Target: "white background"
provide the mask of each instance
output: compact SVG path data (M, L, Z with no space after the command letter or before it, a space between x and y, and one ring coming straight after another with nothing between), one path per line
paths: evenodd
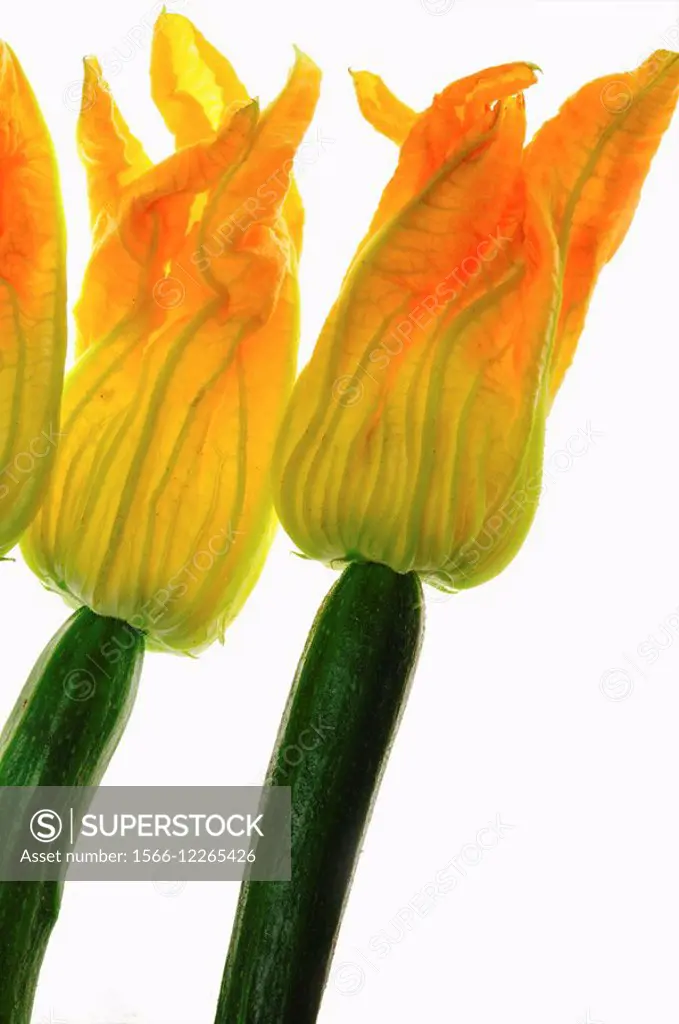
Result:
M613 266L604 271L578 354L550 420L547 450L548 486L530 539L503 576L471 593L430 602L424 655L360 862L320 1020L324 1024L405 1021L552 1024L632 1024L679 1019L677 846L679 681L679 442L677 296L679 289L678 117L652 169L636 221ZM308 216L303 272L305 359L394 163L395 150L361 121L346 67L374 69L410 104L423 107L448 81L484 66L521 58L539 63L545 75L527 97L531 131L586 79L632 67L659 45L679 17L678 4L643 2L485 4L459 0L441 15L442 0L351 0L327 4L307 0L193 1L182 8L233 61L253 93L268 101L283 83L296 41L325 71L323 94L309 140L332 139L299 176ZM196 660L149 655L137 707L105 781L112 784L256 784L261 781L293 671L316 608L334 578L329 570L291 556L292 544L280 534L260 584L222 647ZM44 966L34 1021L73 1024L211 1024L237 893L237 884L189 884L176 895L163 895L150 884L70 884ZM150 100L148 81L150 2L4 2L0 34L13 44L43 105L60 157L70 237L71 301L75 300L88 245L84 178L73 147L81 58L86 53L125 58L111 85L132 126L159 158L171 143ZM19 562L0 566L3 646L0 715L4 720L34 659L68 612ZM514 828L474 866L464 865L456 888L420 917L407 906L497 814ZM589 425L600 434L583 456L568 456L569 439ZM666 645L652 666L636 650L651 633Z

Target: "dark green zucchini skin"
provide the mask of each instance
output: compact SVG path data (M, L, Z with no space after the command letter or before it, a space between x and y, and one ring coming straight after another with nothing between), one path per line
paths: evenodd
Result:
M42 653L22 691L0 738L0 786L96 786L100 781L126 725L134 701L144 653L144 636L121 620L101 617L84 608L75 613ZM0 1024L29 1024L39 973L50 934L56 921L61 899L62 883L52 882L0 882Z
M316 1020L345 903L371 809L406 699L421 645L424 618L421 585L415 574L401 575L380 564L351 563L330 592L316 617L296 674L266 779L268 785L292 787L292 880L288 882L243 882L217 1009L216 1024L311 1024Z

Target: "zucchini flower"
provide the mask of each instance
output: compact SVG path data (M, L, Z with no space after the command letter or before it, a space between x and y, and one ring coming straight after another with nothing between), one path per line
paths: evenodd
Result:
M14 54L7 44L0 42L0 556L12 548L36 513L46 487L59 436L59 414L66 345L65 239L58 174L50 138L34 95Z
M360 104L369 121L400 146L400 159L305 370L296 384L278 439L273 464L275 500L283 524L304 553L325 562L348 562L318 611L300 658L266 776L267 783L292 790L294 879L288 884L243 882L214 1024L273 1019L287 1022L316 1021L360 850L412 683L425 628L421 577L449 590L472 586L498 573L513 557L527 533L540 492L545 418L574 353L598 273L619 247L631 220L649 164L672 114L679 90L679 55L660 52L633 74L592 82L570 99L525 149L524 90L535 82L535 66L519 63L491 69L448 86L421 115L397 100L376 76L363 73L355 77ZM305 742L323 722L322 743Z
M631 222L650 163L674 110L679 90L679 55L660 50L633 73L599 79L574 94L525 148L524 91L536 81L536 66L522 62L489 69L449 85L421 115L401 103L374 74L354 75L361 110L372 125L400 146L399 163L352 263L310 361L295 386L274 455L275 502L284 527L306 555L328 562L357 561L381 563L400 573L416 572L444 589L465 589L492 578L513 559L528 532L540 495L545 419L574 353L599 272L617 251Z
M45 503L23 545L25 557L42 582L77 606L131 623L157 647L193 653L221 637L256 581L273 536L275 520L268 476L274 439L295 375L299 320L296 267L301 227L301 201L290 185L293 156L309 124L318 97L320 72L301 52L282 93L263 113L250 99L228 62L182 16L162 14L155 25L151 72L153 98L176 142L176 153L154 166L118 110L95 60L87 60L78 138L87 176L94 245L76 311L78 360L65 386L62 443Z
M78 144L87 172L93 247L76 311L77 361L66 382L60 444L44 503L22 545L27 561L44 583L78 609L41 653L0 736L0 784L17 787L83 787L82 812L104 774L132 711L147 647L194 653L221 636L255 582L273 535L274 519L269 473L276 432L294 380L299 320L297 262L302 224L301 201L291 182L292 159L311 119L319 93L319 70L300 52L283 92L261 115L227 61L182 17L162 14L155 25L151 76L154 99L176 141L175 154L154 166L122 118L94 60L86 61ZM63 880L0 884L1 1020L29 1020L43 955L59 910ZM41 256L30 276L26 313L10 289L21 337L37 330L43 362L53 313L57 245L48 196L51 164L33 169L17 161L17 198L42 202L44 219L2 199L0 222L31 230L13 232L0 269L12 284L22 256ZM28 155L40 153L40 134L34 131ZM29 367L35 380L42 367Z

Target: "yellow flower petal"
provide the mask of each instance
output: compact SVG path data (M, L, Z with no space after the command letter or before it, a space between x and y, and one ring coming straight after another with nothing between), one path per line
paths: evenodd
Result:
M298 257L301 255L305 217L303 204L299 189L294 178L291 178L287 194L282 204L282 214L287 226L294 250Z
M241 107L205 138L188 144L188 126L180 119L185 85L170 88L165 100L185 143L172 157L136 176L120 191L116 223L98 238L86 275L77 315L85 348L67 382L64 401L64 438L43 509L23 543L26 559L45 584L73 602L125 620L148 632L152 645L177 651L197 651L221 636L258 577L275 524L268 473L276 432L294 377L299 327L299 302L290 234L280 210L287 196L292 158L314 112L319 73L307 58L300 57L287 88L261 119L256 102ZM198 249L206 227L217 229L224 212L236 213L258 185L270 186L271 167L280 168L273 200L239 226L222 251L206 258ZM191 102L208 103L207 92L192 79ZM193 69L193 42L176 43L187 50L186 71ZM187 25L164 21L169 35ZM200 59L211 65L204 46L197 44ZM106 137L112 114L100 130Z
M282 279L291 255L285 246L286 228L280 211L289 190L294 155L306 131L318 98L320 86L320 73L314 62L299 52L290 77L280 96L263 113L248 157L212 196L202 218L198 249L192 259L212 288L223 295L238 315L255 315L261 296L270 294L269 289L252 289L253 279L259 265L263 274Z
M542 127L526 153L526 175L529 188L536 191L551 212L561 251L563 299L554 352L552 395L556 393L570 364L583 327L589 302L600 270L614 256L631 223L650 164L675 109L679 95L679 54L659 50L631 74L606 76L588 84L565 103L557 116Z
M452 84L416 119L402 145L398 167L383 195L366 240L358 249L312 357L296 385L277 444L273 468L274 498L282 523L303 552L327 562L358 559L385 563L397 571L418 571L437 584L456 589L473 586L494 576L512 559L526 535L540 495L544 426L551 399L578 335L597 272L616 249L629 224L644 176L677 100L677 55L660 54L623 83L609 77L584 88L539 135L526 156L523 152L524 123L522 91L535 80L533 64L505 65Z
M351 72L360 110L367 121L379 132L401 147L413 127L418 116L416 112L398 99L388 88L378 75L365 71Z
M257 578L273 533L273 515L267 469L278 423L293 380L298 324L297 299L293 280L289 278L271 319L265 326L249 332L236 323L218 321L214 304L193 317L178 318L149 335L140 336L132 325L114 340L90 349L69 377L64 400L64 439L45 506L24 540L24 556L43 582L77 604L86 604L100 614L120 617L149 632L154 645L182 651L197 651L219 637L239 609Z
M257 105L252 104L238 112L213 142L199 143L182 150L150 169L132 183L129 194L122 197L119 206L119 219L111 224L108 233L99 239L85 273L81 297L75 309L76 324L78 329L78 353L122 327L129 319L146 316L152 325L162 320L166 306L158 291L167 267L184 241L192 205L196 197L230 174L247 153L257 124Z
M332 375L342 377L360 374L370 361L371 351L380 349L380 342L428 296L434 292L433 310L440 307L459 286L450 275L486 241L497 233L517 184L525 126L523 104L518 98L494 109L492 125L482 124L475 135L466 138L460 151L454 151L429 184L405 206L402 216L395 219L360 249L344 285L336 313L327 325L320 345L333 350ZM326 407L327 417L334 412L333 407Z
M84 62L84 78L82 102L77 129L78 152L86 171L92 230L94 245L110 230L110 226L119 216L121 199L129 186L151 167L151 162L140 143L132 133L114 101L97 60L88 57Z
M179 148L197 141L211 138L225 121L249 101L247 90L226 58L210 44L186 17L163 12L155 22L152 48L151 77L153 98ZM296 184L292 180L282 208L296 253L301 252L304 215L302 203Z
M526 532L536 501L520 505L512 528L483 560L474 545L483 534L487 518L501 508L522 485L527 451L544 427L545 344L556 312L556 246L541 209L531 206L525 228L528 249L509 264L500 260L487 264L491 281L462 309L422 318L421 325L404 340L380 330L371 343L378 359L364 361L362 374L351 375L344 390L337 389L342 377L335 377L336 353L330 350L330 334L323 336L296 386L279 438L273 473L276 506L284 526L305 553L325 561L356 557L386 563L396 570L440 574L456 586L466 586L473 568L474 583L495 574L509 561Z
M475 141L486 131L491 133L496 117L494 105L518 94L537 80L534 65L519 63L491 68L453 83L434 99L432 106L418 117L402 148L396 172L384 191L369 231L368 238L398 213L400 209L424 188L431 179L450 163L452 154L463 152L467 134Z
M452 89L423 115L409 137L383 203L399 210L358 252L310 362L297 383L278 443L273 472L277 510L286 529L306 553L326 561L356 556L386 563L399 571L435 572L457 560L462 546L482 530L485 514L505 497L524 471L525 451L545 415L540 404L546 342L556 303L554 240L542 214L530 203L527 217L520 174L525 118L521 95L493 102L484 76L477 76L475 87L460 90L474 105L476 119L460 108L454 146L444 145L442 133ZM501 92L508 88L507 73L494 75ZM519 73L512 79L515 88L530 76ZM495 572L505 564L496 560L484 573ZM457 496L460 480L466 488L464 502ZM484 91L484 102L476 102L474 88ZM421 191L406 196L405 182ZM411 141L417 132L422 152Z
M158 18L154 27L151 61L152 96L179 148L208 139L218 131L225 120L241 106L249 102L248 94L228 60L213 47L185 16L163 12Z
M66 342L65 241L58 176L50 138L33 93L11 48L0 42L0 554L10 550L33 516L43 494L58 440L59 411Z

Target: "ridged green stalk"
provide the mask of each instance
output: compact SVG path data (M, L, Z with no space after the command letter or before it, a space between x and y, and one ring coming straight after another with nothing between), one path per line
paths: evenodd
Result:
M422 592L415 574L399 575L381 564L351 564L330 592L316 618L299 665L267 775L267 785L292 787L292 881L243 883L218 1005L216 1024L311 1024L316 1020L343 911L368 819L406 699L420 648L423 629Z
M144 635L123 621L99 616L84 608L75 613L42 653L16 703L0 739L0 786L96 786L100 781L127 723L135 698L145 648ZM0 882L0 1024L29 1024L39 974L49 937L58 915L63 887L59 881L32 882Z

